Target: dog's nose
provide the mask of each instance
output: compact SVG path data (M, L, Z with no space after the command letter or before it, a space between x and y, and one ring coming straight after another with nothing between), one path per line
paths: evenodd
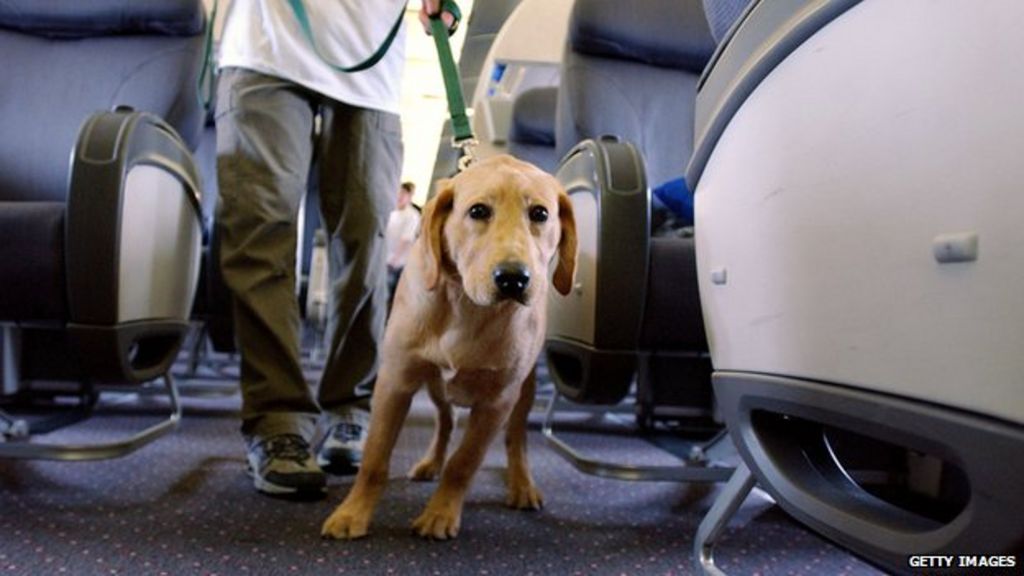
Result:
M525 265L519 262L504 262L495 267L492 274L495 283L502 297L521 300L530 282L530 274Z

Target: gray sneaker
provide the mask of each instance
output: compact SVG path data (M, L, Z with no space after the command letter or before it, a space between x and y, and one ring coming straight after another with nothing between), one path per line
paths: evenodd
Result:
M293 434L281 434L265 439L251 441L248 451L248 472L252 476L255 488L262 493L274 496L298 498L318 498L326 495L326 475L317 465L312 456L308 442L300 436Z
M347 475L356 473L361 463L367 435L369 416L364 410L352 410L341 415L339 420L334 423L328 430L318 449L316 462L325 472L336 475Z

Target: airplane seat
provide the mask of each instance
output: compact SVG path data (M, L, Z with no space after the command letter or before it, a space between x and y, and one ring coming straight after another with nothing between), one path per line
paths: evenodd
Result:
M642 424L649 425L652 417L708 418L711 412L710 370L697 291L692 234L652 237L650 187L681 177L691 152L693 109L699 75L715 47L699 0L649 2L641 6L595 0L577 0L573 8L557 97L556 152L563 156L558 174L573 200L581 239L576 290L568 297L553 296L546 349L549 368L562 395L579 403L614 404L623 399L636 379Z
M1023 179L1024 120L1018 101L1024 85L1023 37L1016 31L1024 6L1011 0L974 4L868 0L773 2L754 0L731 28L704 76L697 99L695 151L686 174L695 196L698 277L719 405L743 462L702 524L694 548L703 573L720 574L709 551L731 515L756 482L788 513L819 533L893 574L915 573L914 555L955 558L954 571L1003 567L1024 550L1024 490L1024 395L1019 382L1024 369L1023 236L1016 218L1024 209L1018 185Z
M603 135L613 135L624 141L633 143L644 156L645 170L650 182L656 185L680 176L689 158L694 115L685 104L695 98L697 82L715 47L700 1L688 0L680 2L668 0L638 6L594 0L576 0L570 19L569 37L563 59L556 119L556 142L558 155L563 156L579 142Z
M141 384L163 377L171 407L169 418L122 441L85 446L60 446L27 440L43 428L0 409L0 457L70 459L105 458L124 455L174 428L180 415L174 384L168 373L186 331L197 279L201 230L200 181L191 153L199 139L204 114L196 92L202 64L205 18L201 0L160 0L144 3L10 0L0 3L0 65L6 77L0 100L0 120L6 129L0 139L0 322L1 400L28 401L51 393L34 387L41 382L73 382L73 393L81 399L77 416L87 417L99 394L96 383Z

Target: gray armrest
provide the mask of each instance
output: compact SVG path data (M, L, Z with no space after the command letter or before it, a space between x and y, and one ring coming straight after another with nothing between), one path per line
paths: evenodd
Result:
M72 156L66 222L66 271L69 312L69 336L81 362L90 376L102 380L147 381L165 372L176 355L187 326L198 278L202 234L199 178L189 150L171 127L152 114L121 110L94 114L82 127Z
M628 393L637 365L636 356L643 318L648 278L650 203L643 160L634 145L607 138L583 141L567 154L556 175L573 201L579 245L576 280L578 286L566 297L552 295L549 309L546 349L549 370L561 394L576 402L594 404L616 404Z

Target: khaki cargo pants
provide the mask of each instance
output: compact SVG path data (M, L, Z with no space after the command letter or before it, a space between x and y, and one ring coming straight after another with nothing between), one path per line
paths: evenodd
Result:
M345 105L282 79L239 68L222 70L216 107L219 198L216 217L223 277L233 293L236 337L241 356L242 432L248 438L263 438L282 433L297 433L310 440L319 417L329 418L347 406L359 405L367 409L385 322L387 295L384 232L388 216L395 205L403 154L400 119L395 114ZM315 393L304 376L300 360L300 313L296 293L295 265L298 210L310 177L318 180L321 220L329 235L330 300L327 333L329 345L326 367Z

